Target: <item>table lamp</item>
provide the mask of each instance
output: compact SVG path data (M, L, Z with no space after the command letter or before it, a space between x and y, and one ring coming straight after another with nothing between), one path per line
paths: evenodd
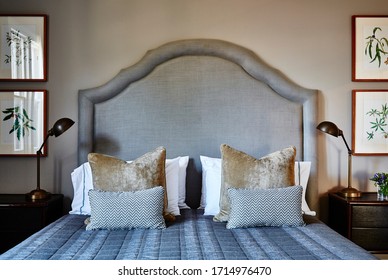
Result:
M348 152L348 187L340 191L340 194L345 197L359 197L361 196L361 192L351 186L352 184L352 151L349 147L343 134L342 130L337 127L334 123L327 121L322 121L317 127L317 129L323 132L336 137L341 136L347 148Z
M47 135L44 140L43 143L39 149L36 153L37 157L37 184L36 189L35 189L30 192L26 194L27 198L33 200L40 200L48 198L51 194L48 192L40 188L40 158L42 154L42 150L44 147L49 137L52 136L58 137L59 136L71 127L74 123L74 121L68 118L62 118L58 120L57 120L52 128L48 131Z

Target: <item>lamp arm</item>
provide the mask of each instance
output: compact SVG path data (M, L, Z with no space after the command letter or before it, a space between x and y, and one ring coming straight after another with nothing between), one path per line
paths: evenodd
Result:
M40 158L42 154L42 150L46 143L48 139L52 134L49 132L46 136L41 146L37 152L36 151L37 161L37 184L36 189L39 190L40 190Z
M343 134L341 132L341 136L347 148L349 154L352 154L352 150L350 149L348 144Z
M48 132L42 144L37 152L38 153L42 154L42 150L46 143L48 139L52 134L51 135L49 130L49 134Z
M349 189L352 185L352 151L349 147L343 134L342 133L340 134L347 148L348 152L348 187Z

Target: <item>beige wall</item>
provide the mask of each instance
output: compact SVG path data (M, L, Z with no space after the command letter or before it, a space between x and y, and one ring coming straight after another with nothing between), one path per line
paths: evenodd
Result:
M136 62L144 55L145 51L172 40L191 38L213 38L227 40L251 49L267 62L284 73L291 79L305 87L320 90L320 120L328 119L335 122L344 132L346 138L351 142L351 89L388 89L388 83L351 83L351 16L357 14L369 15L378 14L388 15L386 0L229 0L23 0L0 0L0 13L43 14L49 15L49 77L47 83L10 83L0 82L0 89L45 89L49 91L48 123L49 127L59 118L66 116L77 120L77 90L101 85L114 76L119 70ZM70 174L77 164L77 127L75 126L58 139L50 138L49 157L42 159L42 186L49 191L64 193L70 202L72 195ZM335 186L347 184L347 153L341 139L320 135L320 184L322 219L326 216L326 193ZM35 188L35 158L0 158L0 193L23 193ZM367 178L377 171L388 171L388 157L353 157L353 185L363 191L374 190L373 186Z

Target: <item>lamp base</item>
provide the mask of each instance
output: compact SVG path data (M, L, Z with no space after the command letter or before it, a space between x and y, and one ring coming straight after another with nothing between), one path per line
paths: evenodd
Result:
M355 198L360 197L361 197L361 192L356 189L352 187L348 187L343 189L338 193L341 195L345 197Z
M49 198L51 195L50 193L44 190L40 189L36 189L26 194L27 199L32 200L41 200Z

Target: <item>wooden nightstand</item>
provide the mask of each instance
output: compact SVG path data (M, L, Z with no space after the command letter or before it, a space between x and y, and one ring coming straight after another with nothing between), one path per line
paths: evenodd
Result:
M27 200L24 194L0 194L0 254L14 246L22 241L45 226L59 218L63 215L63 194L52 194L49 199L41 200L35 202Z
M329 226L341 234L367 250L376 253L388 253L388 201L378 201L376 193L362 193L362 196L358 198L345 198L336 193L329 193Z

